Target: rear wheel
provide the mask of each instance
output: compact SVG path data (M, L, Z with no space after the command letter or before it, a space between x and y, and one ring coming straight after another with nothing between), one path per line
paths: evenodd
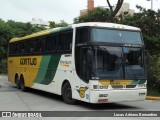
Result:
M20 78L20 82L21 90L25 92L27 89L25 86L24 80L23 76Z
M72 99L72 90L70 85L67 81L63 86L62 90L62 94L64 102L68 104L75 104L76 100Z

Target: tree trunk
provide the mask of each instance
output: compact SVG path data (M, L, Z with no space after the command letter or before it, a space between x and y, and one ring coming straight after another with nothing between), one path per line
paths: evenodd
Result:
M113 11L113 6L111 5L109 0L106 0L110 9L111 13L111 17L114 18L120 9L122 5L124 0L118 0L117 3L116 7Z

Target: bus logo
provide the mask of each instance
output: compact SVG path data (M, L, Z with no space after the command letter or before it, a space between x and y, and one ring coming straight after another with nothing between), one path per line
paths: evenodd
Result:
M78 90L76 91L78 91L81 98L84 98L85 97L85 93L88 88L86 87L82 87Z
M35 58L20 58L20 65L36 65L37 63L37 59Z

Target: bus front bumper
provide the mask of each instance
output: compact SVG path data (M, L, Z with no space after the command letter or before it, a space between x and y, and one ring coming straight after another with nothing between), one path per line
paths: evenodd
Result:
M130 101L141 101L145 100L147 92L147 89L134 89L126 90L122 89L124 90L108 90L104 91L96 90L98 91L92 90L90 90L90 103L111 103L115 102Z

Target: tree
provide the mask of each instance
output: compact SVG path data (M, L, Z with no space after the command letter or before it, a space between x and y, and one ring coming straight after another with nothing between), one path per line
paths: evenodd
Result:
M6 58L7 57L8 43L11 38L16 37L22 37L36 32L41 31L45 29L44 27L32 26L30 23L16 22L12 20L9 20L6 22L1 19L0 20L0 61L2 58Z
M135 13L133 16L127 16L122 19L119 22L119 23L133 26L138 27L140 28L142 32L145 45L145 49L149 51L146 56L146 60L147 76L148 82L147 82L149 90L152 89L153 89L160 92L159 88L160 86L160 49L159 51L160 45L160 10L156 11L148 10L145 9L140 6L137 6L137 7L140 11L139 13Z
M7 46L9 45L7 45L9 40L13 37L13 35L11 27L5 23L5 20L4 22L1 18L0 21L0 59L6 57L6 55L5 55L7 50Z
M68 23L63 20L61 20L60 23L56 23L53 21L49 21L50 25L50 28L63 27L64 27L68 26Z
M96 8L92 11L88 11L86 15L80 16L74 19L74 23L91 22L113 22L113 19L110 18L111 11L110 13L109 9L104 8L100 7L98 7ZM115 21L115 18L114 19Z
M10 20L5 23L10 26L12 28L13 36L16 37L22 37L30 34L44 30L46 29L44 27L40 27L31 25L31 23L27 22L29 23L18 22L12 21L14 20Z
M56 28L56 23L53 21L49 21L50 25L50 28Z
M160 45L160 31L159 33L160 29L160 11L159 9L156 13L156 11L153 11L149 9L147 10L139 6L136 7L141 11L138 13L136 13L132 16L127 16L122 19L120 20L122 21L118 21L118 23L132 26L139 27L141 29L143 36L145 44L146 49L149 50L150 54L152 55L159 54L160 50L159 51Z
M61 20L60 23L57 24L57 26L61 27L65 27L68 26L68 23L63 20Z
M118 0L117 3L117 4L114 10L113 11L113 6L111 5L109 0L106 0L110 9L111 13L111 18L113 19L116 15L120 9L122 5L124 0Z

